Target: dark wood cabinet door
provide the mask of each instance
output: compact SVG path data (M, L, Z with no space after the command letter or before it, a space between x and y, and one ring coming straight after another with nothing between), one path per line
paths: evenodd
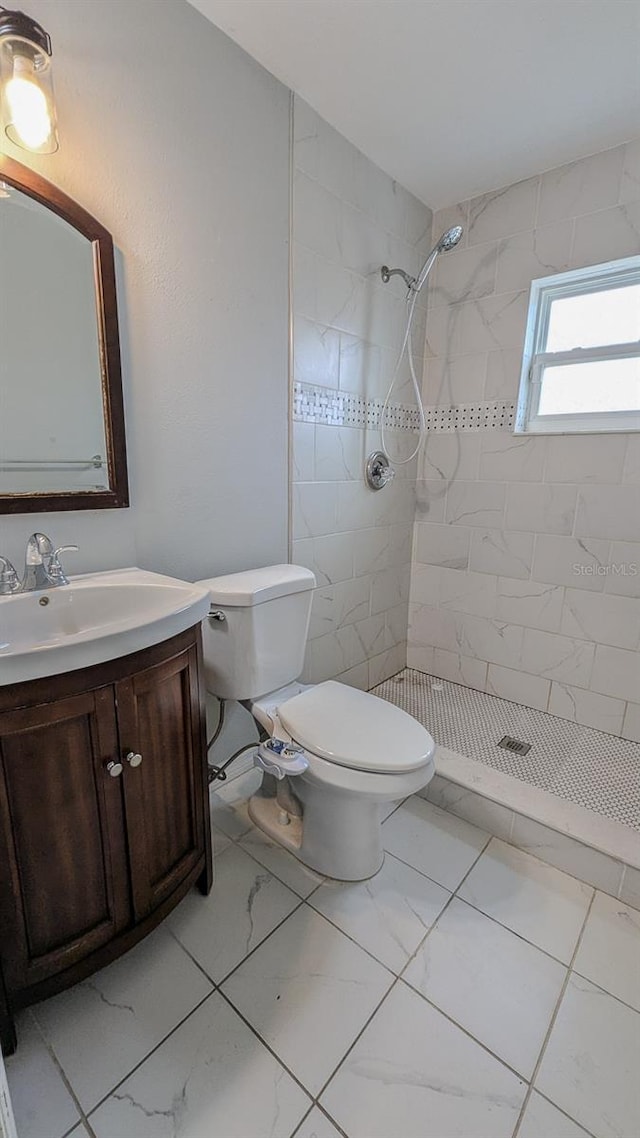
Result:
M5 983L14 993L68 968L110 940L131 921L122 794L122 777L110 777L105 765L117 756L118 746L113 689L106 687L67 698L0 714L0 951Z
M169 895L203 857L205 842L205 806L207 790L204 768L203 721L199 681L197 648L195 644L167 660L116 683L116 692L125 806L130 858L130 869L135 919L141 920ZM126 758L130 753L143 758L139 765L134 765Z

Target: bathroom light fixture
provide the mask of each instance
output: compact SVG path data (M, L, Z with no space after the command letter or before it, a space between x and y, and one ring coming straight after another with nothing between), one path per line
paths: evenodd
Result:
M0 13L0 114L5 135L16 145L37 153L50 154L58 150L58 141L51 69L52 48L49 35L36 21L21 11L2 9Z

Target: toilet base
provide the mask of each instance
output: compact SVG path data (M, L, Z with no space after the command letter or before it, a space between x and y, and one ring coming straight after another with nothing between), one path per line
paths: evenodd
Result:
M257 827L289 851L304 864L319 874L343 881L357 881L369 879L378 872L384 860L382 844L380 806L379 802L340 792L334 793L324 787L312 786L303 776L295 780L295 790L303 805L304 813L302 819L291 818L289 825L281 825L281 809L275 798L264 797L259 793L249 800L248 808L249 816Z

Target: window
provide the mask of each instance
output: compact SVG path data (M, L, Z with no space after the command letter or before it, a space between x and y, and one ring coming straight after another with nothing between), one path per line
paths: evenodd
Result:
M640 430L640 256L638 256L536 280L532 282L515 431L537 433Z

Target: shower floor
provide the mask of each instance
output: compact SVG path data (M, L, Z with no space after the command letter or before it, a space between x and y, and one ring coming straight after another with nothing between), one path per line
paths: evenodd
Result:
M640 745L504 699L410 669L406 669L373 689L375 694L409 712L425 726L439 745L587 809L640 833ZM498 743L506 734L532 746L526 755L519 755L499 747Z

